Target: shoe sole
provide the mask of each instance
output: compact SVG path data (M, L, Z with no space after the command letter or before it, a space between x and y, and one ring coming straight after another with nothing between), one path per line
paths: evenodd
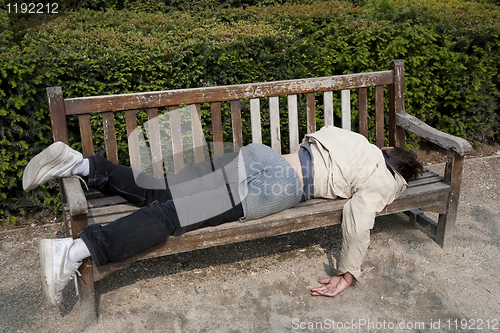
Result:
M23 176L23 186L24 190L30 190L35 188L39 185L38 183L47 172L59 164L63 162L69 153L69 147L61 141L54 143L33 158L26 167Z
M49 239L44 239L39 241L39 251L41 271L42 283L45 295L48 301L53 305L57 305L55 298L55 293L53 289L54 284L52 280L53 275L53 254L52 243Z

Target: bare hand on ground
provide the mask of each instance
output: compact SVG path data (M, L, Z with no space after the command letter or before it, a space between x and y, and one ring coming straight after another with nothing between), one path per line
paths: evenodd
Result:
M335 296L346 289L352 282L355 278L348 272L343 275L335 276L330 278L320 279L318 282L324 285L323 286L316 288L311 289L313 296L331 296L331 297Z

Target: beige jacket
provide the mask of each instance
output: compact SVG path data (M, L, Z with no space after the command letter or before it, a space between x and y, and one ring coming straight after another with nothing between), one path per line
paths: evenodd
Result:
M333 198L340 197L349 199L343 207L342 222L343 240L340 259L336 270L339 275L349 272L359 281L361 274L361 265L364 259L370 240L370 231L373 227L376 214L383 210L385 206L394 201L404 190L407 186L406 180L396 171L394 177L387 168L383 154L379 148L369 143L365 137L357 133L345 130L332 126L326 126L314 133L306 135L304 141L310 143L313 155L314 169L314 198Z

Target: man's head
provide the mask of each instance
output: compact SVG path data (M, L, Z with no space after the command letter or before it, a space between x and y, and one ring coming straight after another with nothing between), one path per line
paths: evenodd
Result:
M403 177L407 182L415 178L423 173L423 168L422 164L417 161L417 157L415 153L401 148L396 147L392 148L381 149L384 154Z

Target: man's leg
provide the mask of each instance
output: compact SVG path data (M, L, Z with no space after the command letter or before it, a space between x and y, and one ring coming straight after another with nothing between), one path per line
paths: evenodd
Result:
M209 178L215 179L211 175L216 171L229 165L234 165L237 161L238 153L231 153L223 156L213 157L212 159L190 166L186 167L177 174L171 175L164 179L156 178L134 170L129 167L115 164L109 161L102 156L92 156L88 158L89 162L89 168L88 185L107 195L120 195L128 201L143 206L155 201L164 202L177 198L192 195L206 191L206 179Z
M162 189L158 189L158 182L164 182L164 180L148 176L142 173L138 174L138 179L136 179L132 168L112 163L101 155L89 157L89 174L87 180L87 185L98 190L105 195L119 195L129 202L143 206L155 201L165 202L172 199L171 193L166 185ZM144 184L139 187L138 183Z

